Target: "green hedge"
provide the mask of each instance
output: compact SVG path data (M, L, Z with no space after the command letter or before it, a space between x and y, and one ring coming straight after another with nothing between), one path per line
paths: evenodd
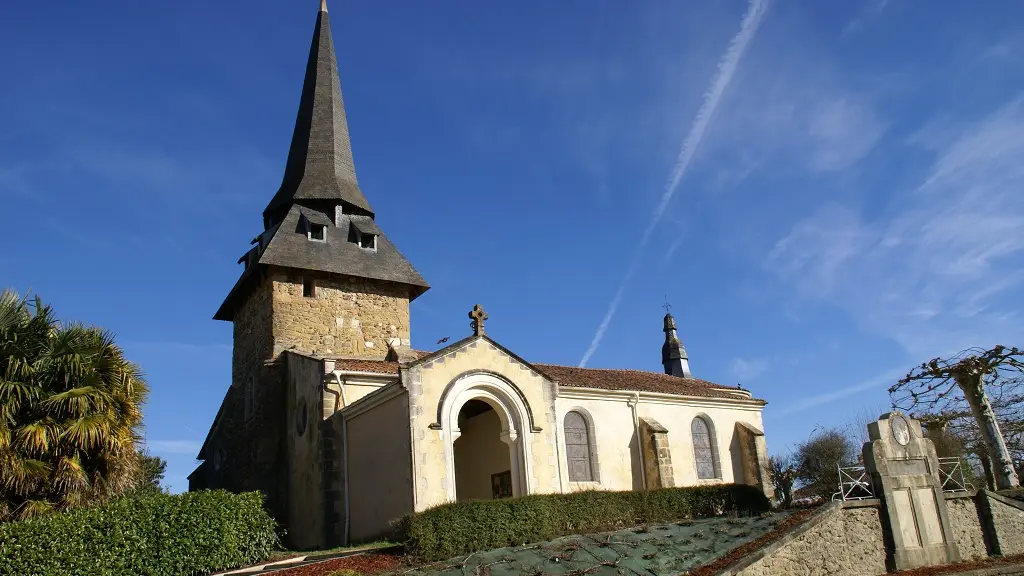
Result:
M178 576L203 574L253 563L266 559L278 543L275 523L263 508L263 496L259 493L233 494L223 491L201 491L176 495L152 494L118 500L108 504L20 522L0 524L0 575L38 576L105 575L129 575Z
M682 519L718 516L731 513L760 513L770 509L770 503L760 490L752 486L730 484L641 491L590 491L565 494L535 495L520 498L450 503L404 517L398 525L398 536L406 541L407 552L425 561L443 560L471 552L548 540L565 535L612 530L649 523L676 521Z

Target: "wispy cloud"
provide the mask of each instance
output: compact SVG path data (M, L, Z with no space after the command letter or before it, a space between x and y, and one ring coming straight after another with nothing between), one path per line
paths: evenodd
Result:
M841 170L847 168L865 156L875 145L887 130L870 109L857 100L841 97L822 102L811 110L808 119L808 134L816 144L809 158L810 168L815 171L826 172Z
M893 384L907 372L907 368L895 368L879 375L857 383L837 389L827 393L802 399L799 401L772 411L773 417L779 417L790 414L800 412L871 390L881 390Z
M773 248L764 263L807 296L826 299L846 309L863 327L895 340L914 356L945 354L970 345L987 345L1024 338L1015 300L1003 301L999 298L1020 288L1024 279L1024 195L1020 194L1024 183L1024 98L1011 100L987 117L950 128L930 126L910 139L911 144L933 154L935 159L914 188L890 191L891 208L870 221L854 208L832 202L822 205L813 215L797 223Z
M748 359L736 357L732 359L729 369L729 373L736 379L742 383L746 381L753 380L768 371L769 367L769 361L763 358L754 358Z
M768 0L751 0L738 32L719 62L719 67L689 132L685 138L678 158L662 196L634 254L626 273L591 343L578 366L584 367L598 347L625 294L629 284L637 270L640 258L673 197L703 137L747 47L755 36L768 8Z
M202 446L202 442L191 440L150 440L146 442L146 448L150 451L159 455L188 455L193 456L197 455Z
M842 32L843 37L849 36L863 28L865 22L880 15L886 8L890 4L890 0L869 0L866 7L862 11L860 15L849 22L844 28Z

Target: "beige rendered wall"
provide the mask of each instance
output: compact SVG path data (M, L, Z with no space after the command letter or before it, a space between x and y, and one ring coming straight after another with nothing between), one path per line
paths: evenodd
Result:
M794 533L795 537L766 547L764 556L750 564L731 573L743 576L776 576L796 574L804 576L871 576L886 573L882 527L879 506L845 508L834 503L808 521L804 531Z
M975 501L971 494L966 493L962 496L954 497L946 497L947 508L950 526L961 558L966 561L984 558L988 556L984 536Z
M458 500L479 499L492 500L491 475L510 470L510 447L500 439L501 425L497 413L492 410L466 420L460 427L462 435L454 442Z
M558 460L556 453L553 401L553 385L541 376L483 339L475 339L445 356L411 368L408 375L415 460L416 494L416 510L421 511L448 501L447 488L454 479L447 478L446 449L443 430L430 429L437 416L438 404L446 387L457 377L463 374L482 371L495 373L514 383L522 392L533 413L535 424L543 430L539 432L526 431L521 440L528 444L532 457L528 468L533 493L547 493L560 491Z
M323 516L322 504L320 445L321 399L318 385L321 380L322 366L320 362L303 356L287 354L287 392L286 419L288 494L287 538L291 547L295 549L312 549L323 546Z
M565 491L573 491L593 489L622 490L643 489L639 465L639 449L635 432L632 410L625 397L599 400L560 397L555 402L557 412L559 452L561 456L559 464L563 472ZM564 423L566 414L571 411L579 411L590 422L593 436L590 440L594 445L592 452L598 454L596 482L570 482L565 457ZM672 445L672 457L676 459L676 449Z
M404 392L346 420L347 442L347 472L350 515L349 541L356 543L371 540L388 534L391 521L413 511L411 456L408 395Z
M667 428L676 486L743 481L741 448L735 435L736 422L741 421L763 431L760 407L733 407L715 406L713 402L698 400L669 403L645 401L643 395L636 409L639 417L651 417ZM562 430L565 414L573 410L580 410L592 418L599 463L599 485L567 483L567 490L595 488L614 490L628 490L642 487L637 468L639 464L632 410L625 397L585 398L574 397L571 389L563 388L556 402L556 409L559 425L559 441L564 455L564 437ZM721 477L713 480L697 480L690 428L690 422L699 414L707 416L714 426L717 453ZM564 457L560 465L565 469Z
M316 296L307 298L303 296L303 274L291 275L276 269L272 275L274 353L293 347L299 351L321 355L347 355L382 359L387 355L389 341L396 339L408 347L410 336L408 289L392 283L344 277L312 275L316 284Z

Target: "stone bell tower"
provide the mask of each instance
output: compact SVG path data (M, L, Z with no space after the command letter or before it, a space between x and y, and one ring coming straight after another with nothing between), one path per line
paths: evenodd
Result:
M385 359L390 348L407 349L410 345L409 303L429 288L426 282L383 233L357 181L326 2L322 0L314 31L296 121L281 186L263 212L264 230L252 240L252 248L238 261L246 267L214 318L234 322L234 375L236 385L261 364L290 349L315 355Z
M357 181L326 2L320 1L296 118L281 185L264 210L262 231L253 238L249 249L237 262L245 267L213 318L233 323L232 381L198 457L203 462L189 479L197 486L235 491L262 490L267 496L267 505L277 518L287 514L287 431L285 427L288 382L285 350L313 356L379 359L410 352L409 303L430 287L385 235Z

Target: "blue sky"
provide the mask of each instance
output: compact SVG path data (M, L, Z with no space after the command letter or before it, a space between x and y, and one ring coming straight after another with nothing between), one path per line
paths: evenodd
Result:
M761 14L744 1L624 2L585 0L473 4L455 1L394 3L332 0L330 10L359 180L385 231L433 286L411 306L413 346L430 350L441 337L468 335L467 313L476 302L488 309L488 333L527 359L539 362L659 370L662 304L669 299L697 377L744 386L768 401L765 423L770 452L784 451L814 429L885 409L886 387L918 362L971 345L1022 345L1024 199L1024 7L1020 3L886 0L843 2L776 0ZM63 316L108 327L146 373L153 392L146 408L147 442L169 462L168 482L180 491L230 379L231 325L210 319L241 270L235 262L261 227L261 211L280 183L318 3L242 1L153 3L8 2L0 11L0 244L0 285L38 292Z

